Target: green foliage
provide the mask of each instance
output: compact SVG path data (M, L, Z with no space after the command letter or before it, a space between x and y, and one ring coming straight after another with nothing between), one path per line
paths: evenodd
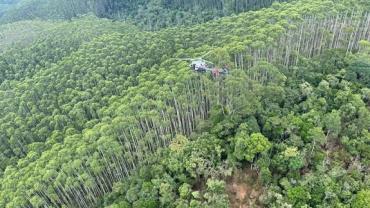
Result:
M220 140L208 135L203 135L193 141L188 140L182 136L177 137L170 145L170 148L159 150L153 157L144 159L149 163L135 174L123 182L115 184L112 193L105 197L105 203L106 205L123 203L119 200L125 199L126 203L130 204L134 207L138 206L171 207L227 207L228 203L227 196L225 193L225 183L223 180L211 179L207 180L206 187L199 187L200 178L207 178L212 176L217 177L224 174L218 170L221 155L217 151L219 147ZM203 165L203 172L199 172L194 179L193 169L188 168L190 162L200 169ZM178 160L178 169L172 168L174 160ZM139 172L145 173L146 178L139 174ZM194 161L193 155L197 155L197 161ZM193 191L200 188L200 191ZM199 201L204 198L206 201ZM182 184L177 182L182 180ZM203 153L209 153L204 156ZM203 164L205 162L210 164Z
M303 159L297 148L293 147L289 147L284 151L283 155L284 157L288 162L288 167L292 170L298 170L303 167L304 163Z
M59 24L61 22L53 22L39 21L35 20L33 21L25 21L17 22L9 24L0 25L0 47L1 45L0 51L2 52L7 49L15 45L19 45L23 47L31 45L34 41L36 39L42 34L47 34L51 27Z
M225 183L224 181L209 179L207 181L207 191L208 191L204 196L207 200L207 206L205 207L210 207L225 208L229 207L229 202L228 197L224 192L225 187Z
M108 17L116 19L127 19L146 29L155 30L165 27L179 25L186 25L205 22L216 18L228 15L257 9L271 5L275 1L271 0L252 1L254 0L228 0L224 1L218 0L188 1L148 0L126 1L107 0L91 1L48 0L22 0L15 4L7 4L7 8L3 10L3 15L0 22L10 22L22 20L39 18L44 19L68 19L91 12L100 17ZM285 0L277 0L282 2Z
M358 193L357 193L356 197L352 205L353 208L366 208L370 207L370 191L368 190L362 190Z
M324 120L324 124L328 132L329 133L335 135L333 136L337 136L340 132L341 128L341 120L340 115L338 111L333 111L325 116Z
M364 168L370 164L369 131L370 121L368 88L361 65L367 61L366 41L358 49L358 33L347 31L347 27L362 28L367 17L356 22L357 15L348 15L366 1L299 0L281 4L275 2L271 8L228 17L189 27L178 27L152 32L143 32L127 23L87 16L67 21L36 21L26 29L27 21L6 25L0 29L10 38L12 30L5 27L10 25L22 33L37 30L34 34L19 35L5 42L0 57L0 207L91 207L96 206L127 207L230 207L227 194L228 178L232 173L232 168L251 167L265 185L267 206L274 207L344 207L365 201L370 178ZM170 25L191 24L250 9L248 2L227 1L221 6L213 1L150 1L124 1L104 7L107 1L73 1L72 6L65 1L21 1L4 16L13 20L31 17L66 19L91 11L103 16L119 16L123 10L131 10L124 19L129 19L151 30ZM207 58L217 65L229 65L230 75L218 77L192 72L185 61L177 58L199 57L209 51ZM347 26L345 30L324 26L334 21ZM197 12L199 19L188 22L187 12ZM355 80L349 74L359 71L361 79ZM324 52L325 48L354 47ZM254 8L267 5L272 1L261 1ZM183 18L175 8L185 12ZM45 4L35 8L35 2ZM342 12L350 17L342 17ZM117 11L111 11L113 5Z
M353 59L347 69L346 78L354 82L358 82L363 84L368 87L370 86L370 74L369 70L370 64L369 52L365 53L362 53L355 56L357 57Z
M0 54L0 83L6 80L23 80L27 78L32 78L33 75L47 68L53 67L53 65L74 52L79 49L81 45L92 40L100 35L117 32L133 32L137 31L135 27L127 24L115 22L105 19L99 19L93 16L86 16L69 22L33 21L19 22L1 26L0 31L4 36L5 41L1 41L3 51ZM7 49L9 45L15 45L11 48Z
M186 199L190 197L191 191L191 186L189 184L185 183L184 184L180 186L179 191L179 196L184 199Z
M252 162L258 153L262 153L267 151L271 148L271 144L266 137L259 133L254 133L249 136L246 134L247 133L243 131L238 133L234 139L235 146L233 155L239 160L246 160L250 162Z
M306 187L300 186L299 186L289 189L287 195L290 202L296 207L301 207L305 205L311 197L309 193L305 188Z

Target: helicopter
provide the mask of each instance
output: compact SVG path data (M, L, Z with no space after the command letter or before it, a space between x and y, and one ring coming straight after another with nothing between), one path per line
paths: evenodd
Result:
M224 66L225 67L219 68L215 67L215 64L211 62L204 59L211 51L207 52L207 53L200 57L194 58L187 58L177 59L183 61L190 61L189 68L196 72L204 73L209 72L211 72L211 74L213 77L217 77L221 75L227 75L229 72L228 67Z

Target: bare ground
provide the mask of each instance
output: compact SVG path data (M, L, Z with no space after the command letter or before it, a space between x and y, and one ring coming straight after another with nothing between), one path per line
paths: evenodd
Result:
M226 189L229 196L231 208L258 208L262 207L258 202L258 197L262 194L263 190L261 185L258 181L258 177L257 172L247 168L235 171L232 176L227 179L227 185Z

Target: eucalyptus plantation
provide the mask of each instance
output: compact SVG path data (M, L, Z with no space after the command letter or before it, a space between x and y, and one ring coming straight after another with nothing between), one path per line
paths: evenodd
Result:
M360 207L366 203L370 182L367 168L369 164L370 96L370 6L367 2L356 0L241 1L237 0L213 1L152 1L146 0L122 2L107 0L81 2L67 1L6 1L6 9L0 11L0 56L0 207L12 208L27 207L178 207L239 207L243 206L272 207ZM240 189L245 190L245 196L238 195Z

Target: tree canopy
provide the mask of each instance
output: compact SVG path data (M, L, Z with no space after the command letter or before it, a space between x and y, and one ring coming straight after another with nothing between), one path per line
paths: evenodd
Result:
M239 172L253 172L247 176L262 188L246 197L240 196L240 201L254 199L254 205L269 207L366 207L370 188L369 166L370 162L370 46L370 6L366 0L300 0L285 2L261 1L162 1L46 1L40 0L0 2L8 5L2 14L0 5L0 20L7 23L0 26L0 207L177 207L231 207L235 204L230 190L244 188L246 182L234 181ZM191 70L186 59L204 56L218 68L227 67L230 73L221 77Z

